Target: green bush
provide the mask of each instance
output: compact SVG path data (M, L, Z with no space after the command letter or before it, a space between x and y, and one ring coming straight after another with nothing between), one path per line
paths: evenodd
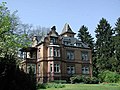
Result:
M55 83L59 84L59 83L63 84L66 83L66 80L53 80L55 81L51 81L51 83Z
M37 85L37 89L41 89L54 88L62 88L66 86L62 84L50 83L46 83L48 84L39 84Z
M70 78L71 83L79 83L92 84L98 84L99 82L98 78L94 77L90 78L89 76L80 76L78 75Z
M74 76L70 78L71 83L82 83L83 81L83 77L78 75L76 76Z
M39 84L37 85L37 89L46 89L47 85L46 87L46 84L42 83L44 84Z
M91 78L89 77L84 77L84 79L83 79L85 84L91 84Z
M120 79L120 75L115 72L112 72L107 70L102 72L98 75L101 82L115 83L119 81Z
M98 84L99 83L99 79L95 77L92 77L91 80L91 84Z

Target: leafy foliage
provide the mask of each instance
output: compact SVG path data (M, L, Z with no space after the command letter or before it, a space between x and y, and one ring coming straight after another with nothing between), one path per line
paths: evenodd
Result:
M48 84L42 83L44 84L39 84L37 85L37 89L41 89L54 88L64 88L66 86L62 84L50 83L46 83Z
M92 84L98 84L99 82L99 80L95 77L84 76L80 76L78 75L70 78L72 84L73 83L79 83Z
M115 72L112 72L107 70L105 71L104 71L99 74L99 78L101 82L105 82L114 83L118 82L120 79L120 75Z
M26 35L24 34L20 34L16 33L16 31L18 24L17 17L15 16L15 12L11 14L7 7L5 6L6 4L4 1L1 5L0 3L0 90L34 90L36 89L36 85L35 78L33 79L32 80L31 75L25 73L18 68L20 67L18 67L16 62L18 61L17 54L18 56L18 49L20 48L28 45L28 43L23 44L23 42L25 39Z
M7 55L3 58L2 56L0 59L0 90L35 90L36 88L36 84L35 79L33 80L30 75L25 73L21 70L19 68L16 64L16 59L11 55Z
M16 15L15 16L16 12L14 12L11 14L8 8L5 6L7 4L4 2L0 4L0 56L3 56L4 58L5 54L13 55L17 56L18 50L19 48L23 47L28 46L29 43L23 44L24 39L26 38L26 34L21 34L21 35L17 33L16 33L19 23L17 16Z

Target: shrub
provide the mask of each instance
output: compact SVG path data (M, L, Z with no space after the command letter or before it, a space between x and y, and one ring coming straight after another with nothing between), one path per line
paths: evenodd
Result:
M102 72L98 75L101 82L115 83L119 81L120 79L120 75L115 72L112 72L107 70Z
M46 84L42 83L43 84L38 84L37 87L37 89L46 89L47 85L46 87Z
M84 83L87 84L91 84L91 78L89 77L84 77Z
M62 84L50 83L45 84L43 83L44 84L39 84L37 85L37 89L41 89L54 88L62 88L66 86Z
M91 84L98 84L99 83L99 79L95 77L92 77L91 80Z
M70 78L71 83L79 83L83 82L83 77L78 75L76 76L74 76Z
M66 83L66 80L55 80L50 82L54 83L58 83L57 84L61 83L62 84Z
M79 83L92 84L98 84L99 82L98 78L94 77L90 78L89 76L80 76L78 75L70 78L71 83Z

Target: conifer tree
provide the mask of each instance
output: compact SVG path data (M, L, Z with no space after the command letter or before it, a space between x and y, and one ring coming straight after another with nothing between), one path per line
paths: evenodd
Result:
M94 41L91 35L90 33L89 35L88 28L86 26L82 25L78 32L78 37L77 35L78 39L82 40L80 41L86 44L88 44L89 47L93 49L94 45Z
M113 31L110 25L106 19L102 18L97 26L96 31L95 29L96 37L96 43L95 47L96 51L96 58L97 62L96 60L96 65L98 69L99 72L103 70L111 70L112 68L112 63L111 63L114 59L113 55L114 55L113 40Z
M115 61L117 61L113 63L117 66L115 67L116 71L120 73L120 16L117 20L116 24L115 25L115 30L114 28L115 32L114 40L115 52Z

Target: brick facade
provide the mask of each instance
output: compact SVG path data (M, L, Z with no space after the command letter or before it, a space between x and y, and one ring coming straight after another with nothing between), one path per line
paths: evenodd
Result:
M21 51L22 51L24 55L24 59L21 63L21 67L23 68L25 72L29 73L29 69L31 66L33 70L35 75L38 82L48 82L54 80L65 80L69 79L70 76L75 75L90 75L88 76L92 77L92 55L91 50L87 45L83 43L79 40L74 37L75 33L73 32L68 24L65 24L61 34L59 35L56 31L56 30L55 26L53 26L48 34L40 39L39 38L38 40L39 36L35 36L33 39L33 42L32 47L22 48Z

